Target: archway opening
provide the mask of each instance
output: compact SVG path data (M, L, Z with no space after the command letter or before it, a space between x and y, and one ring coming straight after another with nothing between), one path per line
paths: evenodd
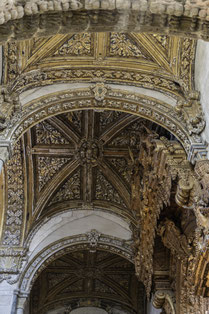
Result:
M97 314L110 313L133 314L135 313L146 314L146 299L145 290L143 284L139 282L135 275L134 265L122 257L115 254L99 250L79 250L68 254L66 254L51 262L40 274L33 285L30 296L30 314L54 314L63 313L67 314L84 313L93 313Z

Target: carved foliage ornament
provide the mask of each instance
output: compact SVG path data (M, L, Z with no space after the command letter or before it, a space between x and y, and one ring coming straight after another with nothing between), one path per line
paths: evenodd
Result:
M5 47L5 66L7 70L5 74L5 83L12 83L13 90L21 92L27 89L40 86L52 84L56 82L72 81L79 80L91 82L97 80L102 81L119 83L156 89L168 94L177 99L184 99L192 88L193 76L193 66L196 42L192 40L185 39L183 40L177 37L166 38L169 43L166 51L159 42L154 39L152 35L132 33L131 34L117 33L98 33L94 35L87 33L81 33L66 36L62 35L57 35L46 40L42 40L26 41L21 44L16 44L12 43ZM124 67L122 71L119 67L112 70L112 58L124 58ZM144 60L142 68L140 63L133 56L143 56ZM37 63L46 64L45 69L36 71L38 67ZM158 54L162 53L165 60L163 63ZM75 66L75 56L78 56L77 60L80 66ZM128 66L127 61L133 64L132 69ZM180 69L178 76L176 70L177 64ZM181 53L179 54L176 49L177 45ZM99 44L102 40L104 43L103 47ZM100 51L99 56L97 55L96 51ZM59 61L59 67L55 66ZM74 56L73 59L68 56ZM27 51L30 51L29 56Z

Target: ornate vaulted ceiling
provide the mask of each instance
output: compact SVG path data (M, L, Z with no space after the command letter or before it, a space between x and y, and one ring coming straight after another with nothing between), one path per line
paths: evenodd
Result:
M63 82L96 81L117 82L121 84L135 85L158 90L176 97L182 97L193 88L193 66L195 54L196 41L191 39L185 39L173 36L149 34L125 33L84 33L80 34L59 35L38 39L34 39L23 41L19 43L9 43L4 47L5 65L4 84L9 82L14 90L19 92L33 87L52 84L52 82Z
M20 208L26 206L27 229L34 225L38 219L69 208L102 208L106 210L115 212L123 216L132 217L131 208L131 186L133 162L139 151L140 137L150 129L156 131L159 135L174 139L169 132L153 123L133 115L115 111L104 111L84 110L59 115L41 122L27 132L21 139L17 145L13 157L8 163L7 169L9 198L8 200L9 212L7 228L13 225L16 221L21 224L21 211L13 216L14 202L18 202Z
M49 310L56 309L64 305L65 310L70 311L77 307L96 306L106 309L114 309L123 310L123 313L138 313L142 314L146 313L145 306L144 287L136 278L133 264L122 258L114 254L97 250L96 252L84 251L80 251L65 255L51 263L40 275L37 279L34 285L31 296L31 314L36 313L40 314L45 313Z
M196 146L204 149L200 134L205 126L198 94L194 89L193 75L196 41L163 35L127 33L83 33L77 34L59 35L6 44L4 48L4 69L1 105L2 113L0 120L2 145L14 145L12 157L7 163L0 179L5 182L1 196L4 215L1 241L3 247L14 247L18 251L16 268L5 268L8 274L6 281L12 283L11 274L16 276L14 280L18 281L18 267L22 270L20 286L26 289L33 283L34 276L41 271L41 258L51 259L51 246L69 245L70 235L66 236L67 224L65 229L61 226L55 230L60 237L53 237L50 224L54 217L62 219L59 214L70 214L81 211L84 216L85 210L109 213L127 224L128 235L119 242L130 246L130 256L134 259L136 276L143 282L148 298L152 289L154 276L156 286L160 287L162 279L164 287L175 290L178 279L173 283L174 274L180 260L190 261L195 258L196 237L194 233L196 222L194 215L185 214L185 208L190 210L195 202L195 197L203 192L183 149L171 133L183 143L188 154L193 154L195 163L196 153L191 150ZM132 275L123 279L122 265L119 273L115 264L120 258L107 253L89 251L66 256L53 263L42 273L35 286L34 299L38 301L38 311L52 303L54 297L59 300L67 298L74 302L80 296L104 298L138 310L132 291L133 267L127 268L125 272ZM156 255L156 232L164 244L178 260L168 267L154 264L153 259ZM185 291L188 299L193 277L189 268L180 275L191 281ZM44 294L39 298L36 294L44 279ZM44 233L46 227L52 235L52 244ZM30 262L22 268L22 256ZM41 239L40 245L33 246L36 239ZM110 240L118 243L117 235ZM202 237L200 228L197 237ZM163 253L166 257L167 251L163 248ZM112 252L118 253L114 246ZM86 240L85 234L79 234Z

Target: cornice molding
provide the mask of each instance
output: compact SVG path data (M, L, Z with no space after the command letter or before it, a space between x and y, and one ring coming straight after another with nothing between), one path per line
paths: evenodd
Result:
M27 1L25 0L20 3L16 0L3 0L3 5L1 2L0 29L1 41L3 42L11 38L20 40L33 37L33 35L40 36L52 35L58 32L63 33L68 32L70 27L71 31L75 32L85 30L87 26L89 31L111 31L112 29L120 31L128 31L133 30L155 32L156 28L160 32L164 33L188 35L208 40L208 16L207 5L200 1L187 1L186 3L182 1L164 1L160 3L155 0L150 1L144 0L111 1L106 2L99 0L71 0L64 2L60 0L56 1ZM123 23L125 16L128 22ZM103 17L101 20L100 11ZM80 23L77 22L80 17Z

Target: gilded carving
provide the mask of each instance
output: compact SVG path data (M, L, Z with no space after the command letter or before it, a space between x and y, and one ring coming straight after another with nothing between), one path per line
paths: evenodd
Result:
M65 303L69 310L76 309L75 305L85 307L91 305L105 308L110 313L117 313L117 309L126 312L130 307L145 314L143 296L144 289L141 283L139 283L134 275L134 266L133 264L117 255L110 252L98 250L94 252L82 248L76 252L72 251L68 252L61 256L57 256L56 260L51 262L43 271L39 277L44 282L50 280L50 284L53 288L49 289L47 284L45 297L41 300L37 294L37 290L42 290L43 286L39 284L39 279L35 282L31 293L32 313L41 313L45 310L52 309L52 303L61 304ZM80 296L88 294L88 299ZM59 273L63 279L60 282ZM138 291L136 295L132 294L134 291ZM53 281L53 287L51 283ZM55 302L50 302L55 300Z
M73 55L77 56L81 56L91 55L91 37L92 37L90 33L84 33L82 34L76 34L74 35L69 39L56 51L54 55L59 55L64 56L68 55L73 56Z
M12 92L7 86L0 86L0 132L5 129L10 127L10 122L15 113L18 114L20 110L19 98L17 94Z
M128 184L130 183L131 179L130 169L131 167L130 162L131 161L124 158L108 158L108 160L120 174L125 180Z
M129 57L139 57L146 58L144 54L136 44L137 43L133 43L133 42L128 34L120 33L111 33L110 38L110 50L109 52L110 56Z
M100 102L92 102L91 93L88 89L82 91L59 93L56 95L44 97L37 102L31 103L26 110L28 116L33 109L34 114L25 119L18 128L15 128L15 135L13 132L13 140L21 135L25 129L44 118L53 115L64 112L68 112L73 109L89 108L100 109L111 109L120 110L131 113L135 113L143 117L164 125L167 128L181 140L187 150L189 150L191 141L194 144L193 138L189 137L187 128L185 124L181 122L181 120L176 112L166 104L155 100L149 97L142 96L138 94L132 94L117 90L110 90L106 93L108 98ZM195 139L204 147L205 147L201 142L201 137L195 135ZM75 100L76 97L82 97L82 100ZM6 136L8 130L1 134ZM15 118L13 124L15 127ZM55 101L57 105L54 105ZM161 113L158 113L160 109ZM35 113L34 111L37 108Z
M107 93L108 86L107 86L103 83L96 83L96 85L94 86L92 86L92 90L94 94L96 100L100 101L104 100L105 97Z
M52 244L48 247L46 252L40 252L40 254L33 259L32 263L29 265L26 264L21 274L20 283L21 289L26 292L31 283L31 280L33 283L42 270L46 268L50 263L65 254L78 251L78 246L80 250L88 250L90 243L89 238L87 234L81 234L76 236L71 237ZM108 254L110 252L117 254L125 259L123 262L125 268L128 261L133 262L133 253L129 241L125 241L115 237L107 236L102 233L98 240L97 249L103 251ZM43 258L45 261L43 264Z
M101 133L111 124L115 122L120 120L120 119L124 117L125 113L124 112L116 111L109 111L105 110L102 112L100 112L100 129Z
M166 219L165 221L160 223L158 227L158 233L161 237L162 241L166 247L170 249L173 255L176 256L181 259L189 258L191 254L192 256L191 248L185 235L181 234L180 230L176 227L173 221Z
M176 314L175 303L174 299L174 295L173 295L172 291L165 291L161 290L163 291L157 291L154 296L153 302L153 306L158 309L163 309L163 313L168 314Z
M97 164L97 160L102 157L101 156L102 150L101 143L100 143L96 140L89 140L83 139L80 144L80 145L78 149L77 155L81 162L81 164L91 164L92 166L96 166Z

